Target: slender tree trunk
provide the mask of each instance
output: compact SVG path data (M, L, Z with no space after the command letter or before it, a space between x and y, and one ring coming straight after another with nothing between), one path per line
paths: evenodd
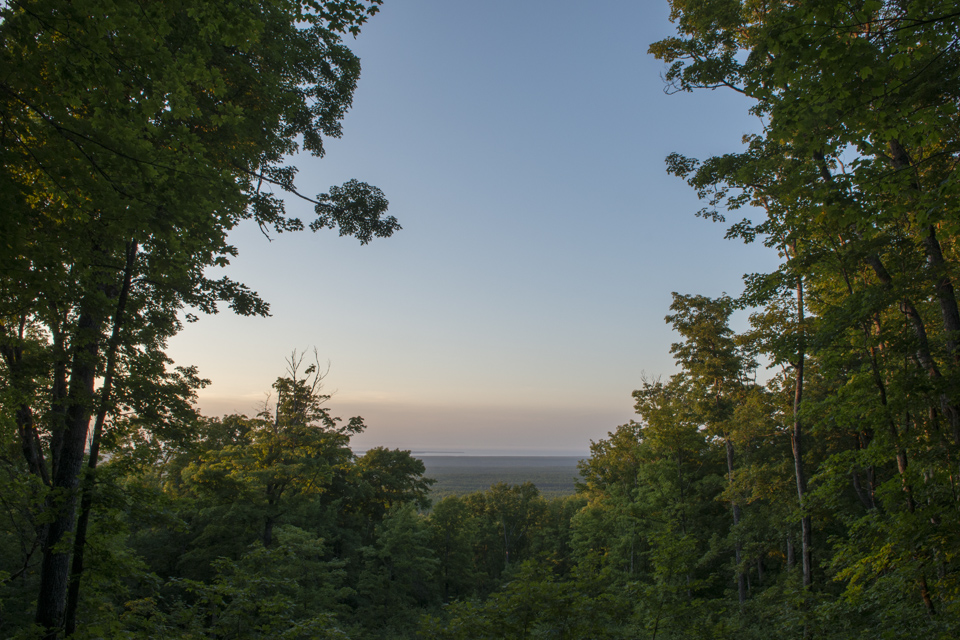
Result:
M928 264L933 272L935 293L940 304L944 330L947 336L947 345L955 363L960 363L960 349L957 344L960 337L960 313L952 283L948 274L934 225L927 225L922 240ZM932 380L939 380L942 376L933 357L923 319L919 312L907 295L901 297L900 308L910 323L917 340L917 360ZM887 418L892 439L895 444L897 467L909 512L914 513L916 505L912 490L906 475L908 456L895 421L888 413ZM889 143L890 154L888 158L895 169L913 171L910 188L919 196L921 189L918 175L908 153L898 140L892 139ZM955 439L960 440L960 407L950 398L941 393L940 404L952 427ZM892 278L877 255L868 255L865 261L874 271L881 283L888 289L894 288ZM931 617L936 613L925 576L921 574L918 580L922 599ZM880 391L883 409L888 412L884 381L880 375L876 359L872 358L875 380ZM825 180L832 180L821 153L815 154Z
M111 335L106 356L107 364L103 382L100 391L99 406L94 426L88 458L87 473L81 488L80 511L77 521L64 624L65 636L71 636L76 631L76 616L79 600L81 578L84 570L84 558L89 520L95 492L95 474L99 458L99 450L102 433L111 402L120 342L120 334L132 280L133 271L139 247L136 241L128 242L123 282L117 300Z
M27 461L30 472L40 478L45 485L49 486L51 481L42 452L42 444L35 423L32 409L29 404L23 403L18 408L15 416L23 454Z
M923 228L925 232L922 242L928 265L931 269L934 281L934 290L940 305L944 330L947 336L947 346L956 363L960 363L960 313L954 288L949 275L934 225L930 224ZM913 171L912 190L919 195L921 191L921 185L910 155L897 139L892 139L889 143L891 164L897 171L908 170Z
M879 389L882 407L887 414L888 428L895 447L895 457L907 508L911 514L915 512L916 506L911 487L907 479L908 457L900 438L900 432L893 417L889 415L885 385L879 371L878 365L873 358L872 363L874 374L874 379ZM920 595L929 614L933 616L936 612L926 579L925 575L921 574L919 578Z
M906 478L906 473L908 462L906 451L902 447L899 442L899 435L895 424L891 421L892 436L897 444L897 463L903 489L906 499L908 510L911 514L915 513L916 507L916 503L913 496L912 489ZM935 616L936 612L925 575L921 573L918 580L921 598L927 611L930 616Z
M275 520L273 516L268 515L265 519L264 530L262 541L264 547L268 548L272 546L273 538L273 531Z
M52 489L44 507L51 517L44 542L36 616L36 622L43 630L44 640L55 640L60 634L64 619L69 568L69 551L64 549L62 542L72 531L75 521L77 491L94 399L94 388L101 338L101 321L91 310L92 302L82 305L74 338L70 380L65 406L66 410L62 431L58 435L56 463L52 475Z
M940 304L947 349L952 358L954 368L960 363L960 314L954 288L951 281L934 226L929 224L923 243L929 265L934 273L936 294ZM956 399L941 395L941 410L949 425L955 442L960 444L960 407L957 406Z
M940 306L943 328L946 338L946 345L954 365L960 364L960 312L956 295L936 232L935 225L929 224L921 228L924 233L921 241L933 282L934 291ZM898 171L912 171L911 189L919 196L922 189L919 176L909 154L899 141L894 138L889 143L891 165ZM941 400L941 410L949 423L955 440L960 441L960 410L955 399L942 395Z
M8 385L20 395L21 399L14 414L21 450L30 472L40 478L45 485L50 486L50 478L43 455L42 445L36 426L30 399L32 383L23 363L23 346L26 334L28 316L24 315L19 318L14 335L8 335L6 326L0 321L0 353L6 364L9 375Z
M947 347L955 362L960 363L960 313L953 284L948 274L947 266L943 256L942 249L936 234L936 228L932 225L928 225L923 242L928 264L934 272L935 284L935 291L940 304Z
M909 321L917 339L917 358L921 365L931 377L937 378L941 375L932 355L924 322L921 315L912 301L907 297L903 297L900 302L900 309ZM887 290L893 290L893 279L879 257L874 254L866 257L865 262L872 268L878 279Z
M858 498L865 509L870 510L874 509L874 505L872 495L864 491L860 478L860 475L858 471L851 472L851 477L854 490Z
M800 335L800 340L795 367L795 382L793 410L794 423L791 438L799 505L802 513L804 508L804 504L807 487L803 457L803 449L802 426L800 415L803 395L805 351L804 328L804 303L802 279L798 277L796 286L797 306L797 316ZM812 529L811 518L807 513L801 516L801 556L804 588L809 588L812 583Z
M67 428L68 386L68 363L70 359L65 346L66 340L62 331L56 330L54 334L54 372L51 392L50 447L50 463L52 475L59 468L62 445Z

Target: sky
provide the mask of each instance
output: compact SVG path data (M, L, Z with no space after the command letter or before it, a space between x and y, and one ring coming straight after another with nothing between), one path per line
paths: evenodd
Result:
M230 237L240 252L225 274L247 284L271 304L271 317L204 316L171 341L169 354L180 365L194 365L213 383L199 393L200 408L208 415L257 412L292 351L316 351L323 366L330 365L325 388L333 415L363 415L368 429L353 440L355 450L384 446L422 453L455 451L480 455L587 455L590 444L634 417L631 393L646 378L667 377L676 371L668 348L677 339L664 320L673 292L714 296L742 291L742 274L774 269L778 257L766 248L723 239L724 226L694 217L702 205L689 185L666 173L664 159L671 151L698 158L741 150L743 135L760 129L747 100L727 90L668 95L664 90L665 65L646 53L651 43L674 34L666 1L483 0L389 0L349 45L362 58L362 75L340 139L327 141L325 158L295 157L300 191L315 195L355 177L383 189L403 230L364 246L333 231L264 237L254 225L237 227ZM290 200L287 211L310 221L311 208Z

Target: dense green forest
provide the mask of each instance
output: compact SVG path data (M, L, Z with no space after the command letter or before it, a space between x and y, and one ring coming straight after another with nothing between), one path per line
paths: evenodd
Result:
M668 91L730 90L748 96L763 127L736 151L702 160L671 154L666 170L688 182L705 203L700 216L728 226L729 239L764 243L782 256L779 269L746 275L742 296L675 295L668 313L678 374L638 381L636 418L591 445L575 495L545 499L533 483L497 483L486 490L432 501L423 464L405 451L377 448L355 456L349 438L365 429L361 418L339 419L326 408L319 362L294 352L258 416L204 417L195 408L196 391L205 384L195 369L173 367L164 349L183 324L224 304L241 315L267 315L268 305L242 283L210 275L237 255L226 234L243 221L269 234L334 228L365 243L400 229L379 189L355 179L313 197L298 190L290 159L301 149L320 157L351 103L360 64L343 42L377 12L381 0L188 2L13 0L0 4L0 357L0 636L16 638L746 638L955 638L960 628L960 319L957 303L960 133L960 4L950 0L672 0L677 35L649 46L666 65ZM286 214L280 192L311 201L317 217L307 223ZM750 316L745 331L730 329L737 311Z

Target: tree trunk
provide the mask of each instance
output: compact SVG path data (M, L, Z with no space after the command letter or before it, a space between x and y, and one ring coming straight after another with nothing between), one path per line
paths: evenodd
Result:
M791 438L799 506L802 514L804 507L805 495L807 488L803 458L803 449L802 426L800 415L803 394L805 349L804 332L804 303L802 279L798 277L796 286L798 327L800 334L800 340L795 367L795 382L793 410L794 423ZM808 514L803 514L801 520L801 557L804 588L809 588L812 583L812 530L811 519Z
M933 282L933 286L940 308L947 349L955 365L960 363L960 313L955 292L936 232L935 224L929 224L921 228L924 232L921 242ZM911 170L914 176L910 188L919 196L922 189L916 169L908 152L895 137L889 143L891 165L898 171ZM955 440L960 440L960 410L955 399L943 395L941 399L941 408L951 427Z
M33 410L29 399L32 395L29 390L32 385L23 363L23 345L26 331L27 315L19 318L15 336L8 336L5 325L0 321L0 329L3 333L0 337L0 353L6 364L9 375L8 385L23 398L16 409L14 416L22 452L30 472L40 478L44 485L50 486L50 480L42 450L42 444L36 428Z
M929 225L923 243L929 265L934 273L936 294L940 304L947 349L953 360L954 367L960 362L960 317L955 292L946 265L934 226ZM960 443L960 407L957 406L956 399L943 395L941 399L941 410L948 422L955 441Z
M60 433L55 434L58 448L52 479L52 489L44 507L51 517L44 543L36 616L36 622L43 630L43 640L55 640L60 633L64 620L69 564L69 551L63 549L62 540L70 535L74 525L77 492L94 397L94 386L101 339L101 321L90 310L90 304L85 304L81 309L74 338L69 387L65 404L65 418Z
M124 319L126 305L132 281L133 270L139 247L136 241L128 243L123 283L117 299L112 331L106 356L107 364L103 382L100 392L99 405L90 446L87 474L81 487L81 507L77 522L73 550L73 558L67 597L64 628L66 637L72 635L76 629L76 615L79 601L80 583L84 567L84 557L89 521L95 489L95 472L98 464L100 443L103 429L110 406L120 341L120 332Z
M264 547L268 548L272 546L273 538L273 531L275 520L273 516L268 515L265 519L263 536L262 537L262 543Z
M924 250L934 281L934 289L940 305L944 330L947 336L947 347L956 362L960 363L960 314L954 288L948 273L940 244L936 235L936 228L932 223L924 228L925 234L922 239ZM911 187L918 195L922 189L910 155L897 138L889 141L891 163L896 170L914 170L914 178L911 182Z
M947 347L955 362L960 363L960 314L954 288L948 273L941 247L936 235L936 230L933 225L929 225L923 240L923 244L929 265L933 271L935 291L940 304L944 330L947 337Z

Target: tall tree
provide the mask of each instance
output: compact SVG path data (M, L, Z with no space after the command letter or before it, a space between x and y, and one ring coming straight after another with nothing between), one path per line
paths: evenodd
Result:
M235 253L226 233L242 220L253 220L266 231L302 230L304 222L286 215L277 189L300 195L294 184L296 169L285 160L301 148L323 156L323 137L337 137L359 74L359 61L341 42L338 34L355 33L382 0L329 2L156 3L43 0L21 0L0 6L0 67L7 70L0 81L0 149L5 248L0 257L0 348L9 402L16 406L16 426L28 467L49 486L37 620L48 638L56 637L64 622L69 554L62 543L74 528L76 498L92 414L110 413L123 382L117 378L131 352L160 349L180 327L180 311L186 307L212 313L221 301L240 314L268 314L268 307L253 291L227 278L210 278L208 267L226 266ZM311 229L334 227L365 242L399 229L378 189L353 181L309 199L317 211Z
M766 307L765 311L753 315L755 348L771 358L770 366L787 365L793 370L791 444L798 501L802 509L806 498L808 473L804 458L805 431L802 417L805 365L810 330L805 301L806 280L812 272L822 274L824 263L835 259L839 252L824 224L812 221L809 203L796 196L807 184L818 179L816 170L784 155L781 146L753 135L745 152L710 158L704 163L673 153L667 159L668 171L685 179L709 205L697 215L719 222L726 222L726 216L719 208L736 211L750 205L761 208L767 216L757 223L744 219L730 226L726 237L741 239L749 243L761 238L765 245L776 250L783 261L779 269L771 274L755 274L746 278L748 287L740 303L753 307ZM801 552L804 586L812 585L812 523L809 515L801 515Z
M651 52L671 65L666 77L672 90L727 87L754 99L753 112L762 117L763 133L752 138L747 152L711 159L698 168L692 182L716 206L760 205L768 218L755 226L749 219L731 226L731 236L767 235L783 246L788 265L775 278L756 277L782 291L791 273L798 303L795 324L806 338L794 345L796 474L799 496L805 502L802 419L814 414L803 409L803 361L815 357L823 372L834 378L844 402L834 402L830 418L812 426L830 438L847 429L857 435L852 487L868 509L879 507L884 469L892 466L901 504L883 521L895 534L922 537L921 552L902 555L905 579L916 584L928 615L936 615L936 594L929 584L935 558L945 551L943 534L929 535L919 521L940 522L940 510L955 502L943 493L953 481L940 474L959 447L956 359L960 321L953 284L959 272L953 243L956 235L956 158L960 148L955 109L960 90L960 13L956 2L877 0L843 3L820 0L805 3L714 0L699 2L676 0L670 3L679 34L651 45ZM838 451L819 471L822 477L833 477L852 457ZM881 564L882 546L863 545L860 565ZM799 315L806 309L816 318L817 334L809 334L810 318ZM866 468L871 489L861 487L860 470ZM947 590L950 579L937 581Z
M722 439L726 453L728 483L734 485L737 467L736 450L733 433L736 427L733 419L736 406L743 401L748 387L752 384L749 377L755 363L739 346L728 323L734 308L734 302L727 296L716 299L699 296L674 295L670 309L674 312L665 318L684 339L671 345L671 351L686 374L689 386L687 398L696 404L698 417L709 431ZM742 544L738 527L742 518L742 506L739 499L732 497L730 505L733 523L738 599L741 605L746 601L746 578L743 568Z

